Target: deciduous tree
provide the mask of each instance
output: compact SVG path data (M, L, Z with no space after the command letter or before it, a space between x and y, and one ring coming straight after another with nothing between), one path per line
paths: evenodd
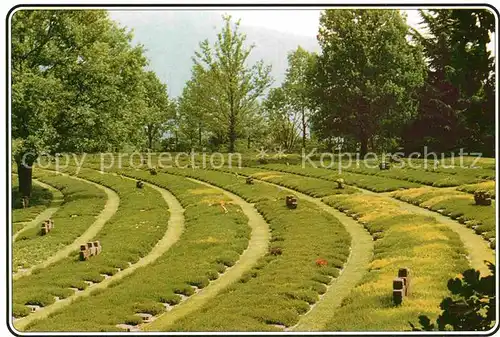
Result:
M353 135L360 143L362 155L366 153L371 139L377 135L389 135L401 131L401 126L409 122L416 115L417 103L414 91L424 83L425 67L420 47L408 42L409 29L404 17L397 10L349 9L333 9L322 12L318 37L322 52L319 56L316 70L314 97L318 110L313 119L314 126L324 138L331 136Z
M27 196L31 194L31 166L41 153L69 151L75 152L107 150L126 141L130 126L130 114L137 112L140 80L146 60L141 46L132 47L130 43L132 36L109 19L107 12L96 10L20 10L12 16L12 55L11 59L12 79L12 137L14 141L13 155L18 167L20 193Z
M206 76L205 94L207 98L207 104L212 107L211 112L211 120L226 128L226 132L229 145L229 152L235 152L235 143L246 118L253 108L254 104L270 85L272 80L270 74L271 67L264 65L263 61L259 61L251 66L247 65L249 56L254 46L245 46L246 36L239 31L239 21L233 24L230 16L224 16L224 26L217 36L216 43L212 47L207 40L200 43L200 50L195 53L195 64L203 70Z

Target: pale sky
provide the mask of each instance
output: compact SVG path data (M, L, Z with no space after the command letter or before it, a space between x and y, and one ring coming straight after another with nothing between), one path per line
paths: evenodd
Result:
M226 13L232 15L234 19L240 18L243 25L263 27L279 31L300 35L316 37L319 25L319 18L321 10L310 9L292 10L274 10L270 9L262 10L235 10L221 11L221 13ZM410 26L418 28L418 24L421 20L418 14L417 10L404 10L407 15L407 20Z
M235 10L221 11L221 13L226 13L232 15L234 19L240 18L242 25L262 27L279 31L305 36L316 37L319 25L319 18L321 10L312 9L290 10L274 10L270 9L262 10ZM417 9L402 10L407 16L407 23L412 27L422 32L422 28L420 24L421 20ZM492 56L496 54L495 41L495 36L492 34L488 48L492 52Z

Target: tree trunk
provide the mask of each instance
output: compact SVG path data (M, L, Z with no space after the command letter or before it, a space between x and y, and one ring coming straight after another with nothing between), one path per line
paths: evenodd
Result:
M247 141L247 149L250 149L251 145L251 138L252 137L248 136Z
M229 113L229 151L230 153L234 153L235 148L236 134L236 114L232 88L230 88L229 95L230 110Z
M149 137L148 135L148 149L151 150L152 150L152 145L153 141L152 137Z
M365 156L367 154L368 150L368 137L366 136L362 136L360 140L361 144L360 154L361 156Z
M235 148L236 135L235 124L235 118L231 115L229 123L229 152L232 153L234 152Z
M32 189L32 167L30 166L24 166L21 162L17 163L17 168L19 184L19 192L21 196L22 197L26 196L27 197L31 197Z
M198 140L200 148L201 149L202 147L202 128L201 123L199 123L198 130Z
M151 126L148 126L147 129L148 146L148 149L151 150L152 150L153 140L153 134L154 132Z
M302 148L305 148L306 146L306 125L305 112L303 108L302 111Z

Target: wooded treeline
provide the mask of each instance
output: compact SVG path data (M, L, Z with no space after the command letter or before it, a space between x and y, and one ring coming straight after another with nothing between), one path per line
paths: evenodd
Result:
M168 97L166 85L148 68L143 46L132 44L132 33L111 20L105 10L20 10L13 15L11 28L12 114L12 134L13 156L18 165L21 193L29 195L31 188L31 170L21 165L23 157L28 166L42 153L120 151L125 149L162 151L187 151L191 149L213 151L243 151L260 147L275 148L280 146L290 152L313 147L329 151L341 145L344 151L421 151L424 145L431 151L446 152L465 148L465 152L480 152L488 156L494 155L495 121L495 94L494 59L487 47L495 27L494 15L486 9L442 9L419 12L429 32L423 35L407 26L404 16L396 10L356 9L334 9L322 11L317 38L322 51L316 55L299 47L289 53L285 82L272 88L271 67L263 60L250 65L248 58L254 47L241 31L239 24L226 15L214 43L202 41L193 58L192 76L179 98Z

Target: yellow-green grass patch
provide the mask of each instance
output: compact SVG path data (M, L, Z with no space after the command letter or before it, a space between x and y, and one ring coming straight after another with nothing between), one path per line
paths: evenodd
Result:
M403 191L396 191L392 193L392 196L398 199L439 212L452 218L466 225L487 240L491 243L491 247L494 248L496 232L495 205L495 201L489 206L485 206L475 205L474 197L470 194L451 189L443 189L428 187L425 188L411 189Z
M105 193L93 185L64 176L37 172L35 176L39 180L56 188L64 194L65 198L64 202L58 210L51 217L54 222L54 227L47 235L41 235L41 227L38 226L28 229L20 234L13 243L13 261L14 271L18 268L28 268L40 263L65 246L71 243L89 227L94 222L95 218L103 208L106 201L106 197Z
M468 193L473 194L477 191L485 191L489 193L494 200L496 196L496 185L495 181L487 181L485 182L478 183L476 184L472 184L462 185L458 187L457 186L457 190Z
M89 297L82 298L64 310L56 313L44 320L35 322L28 327L28 331L124 331L117 324L127 323L135 325L142 321L134 313L162 314L166 309L164 304L175 305L179 303L182 295L192 295L195 290L193 286L204 288L214 279L229 266L233 265L247 246L250 233L246 217L239 210L239 206L231 205L228 213L221 216L220 211L200 201L199 195L190 192L198 189L200 185L186 179L161 173L154 177L145 171L124 170L120 172L134 178L143 180L169 190L179 201L185 209L185 230L179 241L172 246L169 251L152 263L126 278L114 283L106 291L98 292Z
M415 321L421 313L434 317L440 312L439 303L447 293L447 280L468 267L468 263L465 257L465 251L457 234L444 225L439 223L433 218L402 211L398 205L378 196L355 195L350 197L342 196L335 196L324 198L325 202L350 214L356 214L376 240L373 260L369 271L359 285L355 287L336 312L335 317L327 326L327 331L400 331L409 330L408 321ZM394 305L392 301L392 280L397 277L398 269L403 267L411 269L411 284L410 295L404 299L401 306Z
M304 314L326 289L325 285L317 280L329 283L331 277L336 277L349 255L350 238L341 223L332 216L321 210L315 205L300 199L298 209L290 210L285 206L284 197L287 193L277 194L275 187L256 182L252 185L247 185L245 177L215 171L167 169L166 172L187 176L202 180L228 190L255 204L256 209L261 213L271 226L271 250L248 275L206 304L202 309L179 320L166 330L171 331L281 331L275 325L293 326L298 320L301 314ZM319 257L328 260L328 266L323 268L317 266L315 262ZM273 248L279 248L280 252L275 255L271 253Z
M120 206L115 214L94 239L101 241L102 253L84 262L80 261L77 250L68 257L43 269L34 270L32 274L14 281L13 286L13 301L15 305L35 304L43 307L55 303L55 297L65 298L75 293L71 288L85 289L88 285L85 281L100 283L104 278L103 274L112 275L121 269L125 269L146 255L165 233L169 217L168 208L160 193L148 187L141 189L136 188L135 183L130 180L106 174L101 174L93 170L81 169L79 176L83 178L105 186L117 192L120 198ZM66 173L74 173L74 169L68 169Z

